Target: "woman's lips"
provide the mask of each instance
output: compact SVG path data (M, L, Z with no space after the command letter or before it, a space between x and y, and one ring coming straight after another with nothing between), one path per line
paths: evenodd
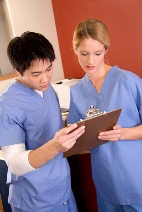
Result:
M87 66L87 69L91 70L95 68L95 66Z

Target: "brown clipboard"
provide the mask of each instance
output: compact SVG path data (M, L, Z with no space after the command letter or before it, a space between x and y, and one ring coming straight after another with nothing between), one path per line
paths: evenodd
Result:
M97 139L100 132L111 130L113 129L113 126L115 126L117 122L122 109L120 108L115 110L114 110L91 118L85 119L83 121L77 122L78 127L85 125L85 130L84 134L79 137L73 147L69 150L65 152L64 151L63 157L67 157L73 155L78 154L85 151L89 151L93 148L98 146L109 142L109 141Z

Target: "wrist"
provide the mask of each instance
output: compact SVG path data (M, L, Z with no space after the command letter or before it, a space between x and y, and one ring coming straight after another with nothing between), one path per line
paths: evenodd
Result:
M128 140L129 139L128 136L130 137L129 133L130 135L129 128L121 128L121 131L120 140Z

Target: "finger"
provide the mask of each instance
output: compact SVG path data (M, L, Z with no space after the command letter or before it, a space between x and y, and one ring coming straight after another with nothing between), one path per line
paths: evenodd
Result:
M121 129L121 126L117 124L113 127L114 130L119 129Z
M120 136L120 134L116 134L114 135L108 135L98 136L99 139L104 140L116 141L119 140Z
M76 129L78 125L75 123L74 124L70 124L66 126L68 127L64 128L66 133L67 134Z
M63 136L68 134L72 131L73 131L77 128L77 124L75 124L77 123L73 124L66 126L66 127L59 130L58 133Z
M80 137L85 131L84 126L81 127L74 131L66 135L64 139L64 144L69 144L75 141L76 141L76 139Z
M72 133L72 135L77 135L75 134L81 133L79 132L85 129L85 126L77 127L79 126L75 123L76 124L73 124L66 128L65 133L68 134Z
M82 130L76 134L77 133L73 131L73 132L65 136L66 137L63 143L62 142L63 147L65 147L67 149L73 148L72 147L76 142L76 140L86 131L84 129ZM76 131L78 131L77 129Z
M100 136L111 135L120 134L121 133L121 129L118 129L114 130L106 131L99 133Z

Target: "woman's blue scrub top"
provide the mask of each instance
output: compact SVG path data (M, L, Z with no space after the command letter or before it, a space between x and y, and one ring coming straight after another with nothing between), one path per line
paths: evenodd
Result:
M99 146L91 150L92 175L96 190L104 199L117 204L127 205L128 204L142 204L142 140L120 140L116 142L110 142ZM87 74L80 80L71 88L71 97L70 108L68 118L68 123L73 123L85 118L85 115L90 106L92 105L99 109L100 111L105 112L103 111L109 112L118 108L123 108L119 118L118 123L123 128L129 128L134 127L142 123L142 80L138 76L131 72L127 71L121 69L116 66L111 68L106 77L100 92L99 94L89 79Z

